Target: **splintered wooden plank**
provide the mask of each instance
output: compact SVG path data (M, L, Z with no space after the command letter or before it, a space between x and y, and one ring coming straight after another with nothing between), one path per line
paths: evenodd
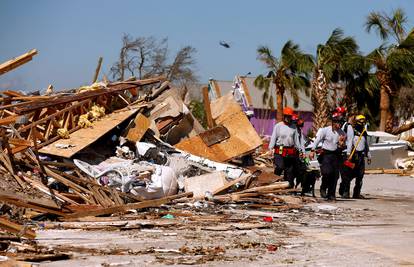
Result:
M31 58L38 53L36 49L34 49L20 56L7 61L1 64L0 65L0 75L1 75L16 68L21 65L26 63L33 59Z
M212 102L212 115L216 124L224 126L230 132L230 137L227 139L218 143L208 146L199 135L186 139L175 145L176 148L198 156L207 158L211 160L222 162L228 161L236 157L239 157L253 151L262 144L262 141L237 102L233 98L232 94L230 93Z
M184 193L153 200L148 200L137 203L131 203L122 205L118 205L110 207L94 209L90 209L88 210L70 214L66 215L65 218L79 218L89 216L98 216L111 214L120 212L124 212L128 210L148 208L149 207L158 207L163 204L167 203L175 199L192 196L192 192Z
M146 117L142 114L138 114L134 121L134 127L130 128L126 137L129 141L134 142L140 141L141 139L149 128L151 124L151 121Z
M6 118L0 118L0 126L3 125L7 125L15 123L17 119L20 116L16 115L12 115L14 116L4 117Z
M210 128L214 127L214 122L212 118L210 102L209 95L209 91L208 87L203 87L203 96L204 110L206 115L207 123L208 128Z
M87 147L96 141L101 137L111 130L134 114L139 110L137 109L128 110L119 112L115 112L108 115L97 121L94 121L92 127L88 128L79 129L79 130L71 134L69 139L61 139L54 142L46 146L39 150L40 154L41 153L58 156L68 158L70 158L78 152ZM60 144L64 146L69 146L68 148L64 149L56 147L56 144Z
M1 217L0 218L0 224L1 228L13 233L16 233L28 238L33 239L36 237L36 233L32 230L26 228L28 227L21 225L17 224L8 220L8 219Z

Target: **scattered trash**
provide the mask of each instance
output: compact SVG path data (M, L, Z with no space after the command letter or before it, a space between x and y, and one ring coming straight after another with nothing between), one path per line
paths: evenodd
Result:
M271 217L264 217L263 220L265 222L273 222L273 218Z

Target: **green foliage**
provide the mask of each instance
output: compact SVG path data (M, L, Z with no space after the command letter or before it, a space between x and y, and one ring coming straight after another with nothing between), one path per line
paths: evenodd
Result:
M276 88L276 90L285 90L289 91L294 100L295 107L299 102L298 90L302 90L309 94L308 90L310 83L310 73L314 65L312 56L308 54L303 53L298 45L289 40L282 48L279 58L276 58L269 47L261 46L257 49L258 56L258 60L265 64L269 71L268 76L260 75L255 79L254 84L259 90L263 90L262 103L274 109L273 98L270 92L270 88L272 83L276 84L276 80L280 80L282 84L283 88Z
M325 43L326 44L319 44L317 48L316 67L322 70L328 83L331 82L337 82L341 80L341 75L343 71L348 72L347 67L356 67L351 65L350 57L353 56L358 55L358 46L354 38L350 37L345 37L342 29L338 28L333 30L331 35ZM344 65L344 63L348 63Z
M194 100L193 99L190 103L189 108L193 115L202 125L206 130L207 127L207 120L204 107L204 103L200 101Z

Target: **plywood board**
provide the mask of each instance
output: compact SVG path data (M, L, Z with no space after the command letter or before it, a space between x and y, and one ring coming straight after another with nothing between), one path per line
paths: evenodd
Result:
M262 145L262 141L241 108L230 93L216 100L211 103L212 115L214 120L217 125L222 125L231 133L229 138L221 142L208 147L198 135L184 140L176 145L175 147L186 152L220 162L224 162L236 157L241 156L252 151L261 145Z
M199 176L191 177L184 179L184 187L186 192L193 192L193 197L198 198L202 198L205 196L205 192L208 191L212 193L219 188L223 187L227 182L225 176L223 172L214 172L216 173L211 173Z
M69 139L62 139L58 140L51 144L40 149L39 152L41 153L59 156L61 157L70 158L78 152L87 147L96 141L101 137L134 114L137 113L138 109L133 109L124 111L112 113L93 123L92 127L88 128L84 128L77 131L71 134ZM69 146L68 148L64 149L56 147L56 144L61 144L64 146Z
M135 126L130 129L129 129L128 133L126 137L129 141L134 142L140 141L143 136L150 126L151 125L151 121L141 113L139 114L138 114L134 121Z

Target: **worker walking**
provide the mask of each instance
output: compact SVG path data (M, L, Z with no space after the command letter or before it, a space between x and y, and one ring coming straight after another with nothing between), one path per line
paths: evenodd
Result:
M339 168L341 163L343 162L341 156L342 151L345 146L346 134L341 128L341 122L342 118L339 113L335 112L332 115L332 125L319 129L309 157L312 159L314 157L316 148L322 141L322 151L318 159L321 166L322 181L320 189L320 194L322 198L326 198L329 200L335 200L336 187L339 176Z
M339 186L339 193L342 197L346 197L345 189L347 182L350 178L351 177L346 177L350 174L349 173L345 167L344 163L348 158L351 152L352 148L352 141L354 137L354 130L352 124L348 122L347 113L346 108L344 107L338 106L340 107L336 107L334 112L336 112L339 120L341 121L341 129L345 132L346 136L346 149L343 150L341 156L341 161L339 167L341 182Z
M343 184L343 188L342 197L346 198L350 198L350 185L352 180L356 177L353 193L353 198L363 198L361 191L365 169L365 156L369 165L371 162L371 154L369 148L367 137L366 126L366 119L364 115L359 115L355 117L354 134L349 146L347 143L348 164L344 164L344 170L345 178L342 182Z
M274 173L277 175L281 175L283 171L285 181L289 181L289 185L292 189L294 186L294 171L296 160L300 146L298 135L296 128L292 122L292 117L294 113L293 109L289 107L285 107L283 110L283 121L278 123L274 126L269 146L269 149L274 152L274 162L275 168Z
M304 134L302 133L302 129L304 125L304 121L298 117L295 113L292 117L292 121L296 128L298 136L300 148L299 148L297 157L296 158L296 165L294 169L294 172L296 180L296 185L301 184L303 189L303 183L305 176L307 167L305 161L305 142L306 142Z

